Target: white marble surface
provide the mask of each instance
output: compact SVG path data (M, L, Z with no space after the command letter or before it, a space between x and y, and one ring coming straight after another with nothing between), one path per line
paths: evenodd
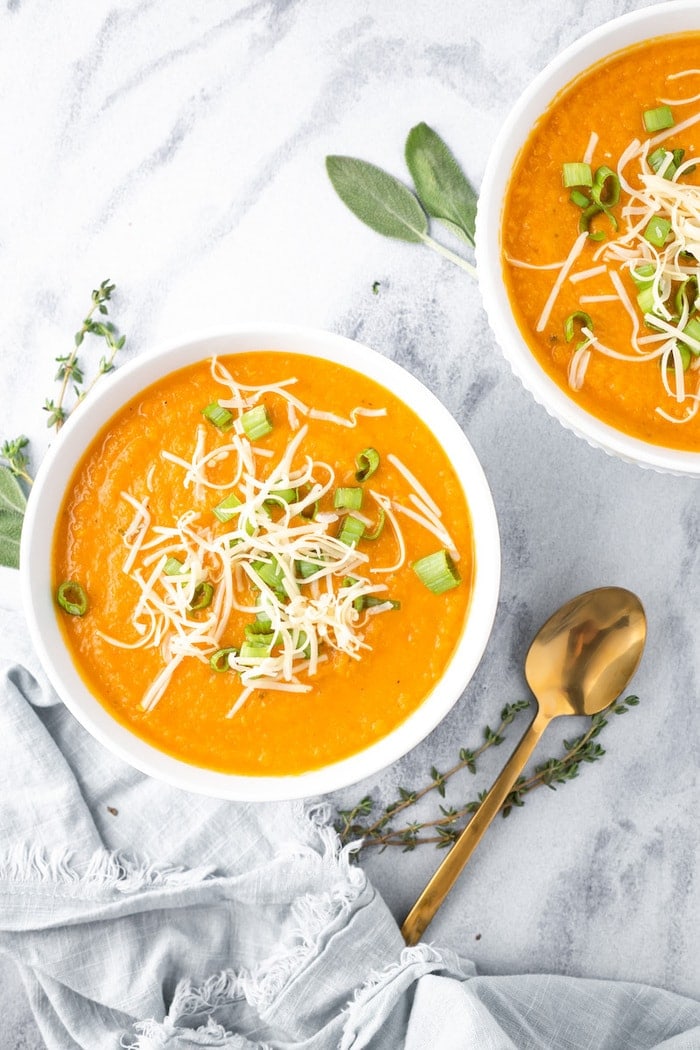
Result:
M526 696L521 664L532 633L557 605L579 590L612 582L637 590L648 610L648 652L634 683L643 705L606 731L607 757L557 793L539 792L510 820L492 828L430 934L457 947L486 973L542 971L645 981L700 996L700 900L697 761L699 740L697 615L700 521L696 482L641 471L589 448L545 415L511 376L486 326L477 288L465 274L421 248L383 239L363 227L339 204L326 179L323 156L334 151L365 157L403 177L403 143L409 127L424 119L444 136L477 186L497 127L523 87L563 46L608 18L643 5L629 0L478 2L474 0L355 0L350 5L312 0L185 3L133 0L111 5L79 0L6 0L0 13L0 127L5 148L0 173L0 267L4 437L26 432L38 461L47 441L42 401L50 392L54 356L67 350L92 286L108 275L119 285L113 313L130 340L122 361L159 341L201 329L259 319L304 323L357 337L411 369L445 402L469 435L490 480L502 530L503 582L495 629L482 664L462 701L434 733L396 766L336 799L349 802L368 790L385 803L399 784L418 784L431 764L448 766L460 745L476 742L483 723L495 724L502 703ZM430 850L368 856L366 868L400 919L440 857ZM42 1045L14 970L3 960L0 964L0 1025L25 1050ZM478 786L485 786L504 758L503 748L484 763ZM555 750L556 729L541 753Z

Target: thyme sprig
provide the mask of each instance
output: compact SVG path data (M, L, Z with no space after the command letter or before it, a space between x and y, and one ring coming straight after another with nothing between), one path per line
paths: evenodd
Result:
M23 480L30 486L33 482L33 477L28 473L29 459L23 450L29 446L29 440L24 434L18 437L4 442L0 451L0 456L6 469L15 477Z
M70 353L56 358L58 369L54 379L61 384L56 400L46 399L43 409L48 413L47 426L59 430L72 410L64 407L69 388L72 386L75 397L73 408L83 401L101 376L113 370L116 353L122 348L125 342L125 336L119 336L116 328L110 320L95 318L96 311L105 319L110 311L107 305L116 286L107 279L92 291L91 306L74 338L74 345ZM96 374L86 386L82 386L85 380L85 375L78 353L87 334L93 335L104 340L108 352L101 357Z
M439 815L429 819L408 821L401 826L394 826L395 817L434 791L445 799L447 782L464 768L475 774L477 759L489 748L500 745L505 739L504 729L512 723L519 712L530 706L530 701L523 700L505 706L501 713L501 722L495 731L485 726L482 745L473 750L462 748L459 753L459 761L443 774L432 766L429 781L419 790L398 789L399 798L389 804L375 821L368 822L375 805L371 796L365 796L354 807L338 811L337 828L341 841L362 840L361 848L399 846L405 851L410 851L421 845L432 844L439 849L450 848L478 808L488 791L481 790L475 798L456 806L438 805ZM588 728L574 739L563 741L563 754L540 763L529 776L520 776L503 804L501 812L504 817L525 804L524 796L539 787L546 786L552 790L578 777L583 765L598 761L606 753L597 738L608 724L608 716L624 714L639 703L638 696L631 695L614 702L601 712L591 717Z
M107 279L92 291L90 308L74 338L74 347L70 353L56 358L58 368L55 378L61 384L56 399L46 399L43 408L48 414L47 425L59 430L74 408L84 400L101 376L113 370L116 353L125 344L125 336L120 336L115 326L108 318L109 309L107 305L116 286ZM0 566L18 567L21 535L27 496L19 482L31 487L33 480L29 470L28 439L24 434L14 439L4 441L0 450ZM87 335L93 335L103 340L107 348L92 379L85 386L85 373L77 353ZM72 385L75 400L70 408L66 406L67 393Z

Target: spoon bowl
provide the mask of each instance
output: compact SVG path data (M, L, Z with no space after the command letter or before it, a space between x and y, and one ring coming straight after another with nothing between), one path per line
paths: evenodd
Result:
M642 655L646 637L646 618L641 602L631 591L617 587L603 587L581 594L565 604L545 622L530 646L525 663L526 678L537 701L537 713L479 808L425 888L403 924L402 933L408 946L417 943L457 879L487 828L504 803L546 727L553 718L564 715L593 715L603 710L619 696L636 670Z
M621 692L638 666L643 651L646 635L646 620L641 601L631 592L619 587L603 587L581 594L565 604L546 621L531 644L525 663L525 677L538 702L540 712L551 718L566 714L589 715L597 713L610 704Z

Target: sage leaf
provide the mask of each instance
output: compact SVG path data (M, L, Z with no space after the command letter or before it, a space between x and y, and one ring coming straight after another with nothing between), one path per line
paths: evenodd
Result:
M444 222L451 228L456 225L470 244L474 245L477 196L448 147L436 132L423 121L410 131L406 141L405 156L419 199L430 216Z
M23 514L1 508L0 513L0 566L19 568L19 559L20 539L23 521Z
M326 157L326 166L329 178L336 192L343 202L361 221L382 235L414 243L423 242L428 230L428 220L416 196L401 182L381 169L367 162L351 157L334 155Z
M20 485L8 467L0 466L0 511L7 512L13 512L17 514L21 517L24 513L26 506L26 499Z

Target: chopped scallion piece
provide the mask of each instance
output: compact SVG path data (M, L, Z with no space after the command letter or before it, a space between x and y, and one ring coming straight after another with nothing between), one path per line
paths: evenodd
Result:
M284 583L284 575L280 564L274 559L271 561L252 561L251 566L259 577L265 583L280 596L286 597L286 591Z
M573 189L570 195L570 199L574 204L583 209L589 206L591 202L589 197L577 189Z
M277 503L282 502L289 504L296 502L298 498L297 489L293 488L273 490L270 493L270 500Z
M164 574L170 576L179 575L184 570L184 563L175 557L168 557L163 569Z
M265 405L258 405L242 414L241 419L241 424L246 435L251 440L256 440L265 436L272 431L273 427L267 409Z
M382 532L385 524L385 518L386 516L384 510L380 507L378 511L377 523L374 529L370 532L365 532L363 538L367 540L373 541L378 539Z
M661 147L659 147L647 156L648 162L652 170L657 174L665 162L668 156L670 159L663 173L663 178L671 180L677 171L677 166L675 162L675 153L678 152L682 154L682 150L672 153Z
M620 182L616 172L604 165L598 168L595 173L591 190L591 196L594 202L604 208L613 207L620 201Z
M671 110L668 105L663 105L643 112L643 122L646 131L651 133L663 130L674 126L675 121Z
M340 487L335 490L334 497L334 508L339 509L360 510L362 505L363 493L362 488L356 487Z
M384 605L389 605L393 609L400 609L402 604L398 601L380 597L375 595L360 595L353 600L353 606L355 610L360 611L369 608Z
M82 616L88 611L88 599L85 591L81 584L73 580L65 580L58 586L56 598L59 605L62 609L70 615L77 616Z
M653 279L657 270L652 263L646 263L630 270L630 274L637 288L642 289L646 288L653 284Z
M264 644L260 645L247 641L241 645L239 656L242 659L264 659L270 655L270 647Z
M224 673L230 669L229 656L238 654L238 650L234 647L226 647L216 651L210 658L209 663L210 668L217 673Z
M423 584L433 593L440 594L459 585L461 579L453 560L447 550L442 549L412 563L412 567Z
M591 167L589 164L581 162L570 162L562 164L562 178L564 188L568 188L584 186L591 187L593 184L593 179Z
M214 402L206 406L202 411L202 415L222 432L230 429L233 425L233 415L229 410L223 407L218 402Z
M356 544L364 536L365 526L362 521L349 513L343 520L337 537L344 543L349 546Z
M254 623L245 625L244 630L246 641L256 645L271 648L274 642L276 637L274 632L259 629L261 625Z
M681 358L683 371L687 370L691 361L691 352L687 345L679 342L678 348ZM668 360L667 367L670 370L675 372L675 360L673 355L670 355Z
M667 239L671 230L671 222L663 217L656 215L652 217L643 233L644 238L655 247L659 248L663 246Z
M192 612L200 611L206 608L211 604L214 593L214 586L207 581L202 581L195 587L192 599L188 608Z
M656 312L656 304L653 287L653 283L651 283L641 289L637 296L637 301L640 309L643 315L652 314Z
M582 328L585 327L592 331L593 329L593 323L589 314L583 311L576 311L571 314L565 319L564 326L564 332L567 343L574 339L576 323Z
M357 469L355 476L357 481L362 483L369 479L375 473L379 466L380 462L380 457L378 452L375 448L369 447L359 453L355 460Z
M301 579L307 579L320 571L322 567L321 565L307 560L297 560L295 564L296 572Z
M683 333L696 341L700 342L700 319L696 318L691 318L683 329ZM679 345L682 351L685 346L694 356L700 356L700 349L682 342Z
M229 522L231 518L235 517L239 507L242 506L242 502L235 493L231 493L220 502L213 510L214 515L222 522Z

